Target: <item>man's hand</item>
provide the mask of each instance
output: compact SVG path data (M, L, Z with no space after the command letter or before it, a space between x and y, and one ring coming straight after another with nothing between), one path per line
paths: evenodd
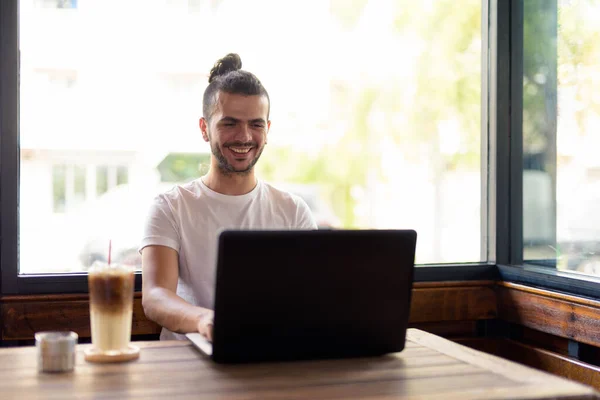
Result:
M214 312L211 310L205 310L201 316L198 323L198 332L205 337L208 341L212 342L213 338L213 326Z

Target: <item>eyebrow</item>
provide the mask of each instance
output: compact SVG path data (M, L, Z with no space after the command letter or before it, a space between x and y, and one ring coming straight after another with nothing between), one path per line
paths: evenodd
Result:
M249 122L253 123L259 123L266 124L266 121L262 118L256 118L258 119L254 119Z
M241 120L232 117L226 116L222 118L221 118L219 122L228 122L239 123L240 121ZM261 123L266 125L266 121L262 118L258 118L248 121L251 123Z
M239 120L235 118L226 116L222 118L221 118L219 122L231 122L235 123L239 122Z

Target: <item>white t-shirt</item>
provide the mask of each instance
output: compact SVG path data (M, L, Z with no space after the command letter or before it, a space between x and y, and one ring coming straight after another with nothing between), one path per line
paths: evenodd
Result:
M179 268L179 277L176 294L191 304L207 308L213 309L217 245L218 234L223 229L247 229L251 230L270 229L286 230L299 229L317 229L317 225L306 203L298 196L277 189L270 185L259 180L257 186L250 192L244 195L233 196L217 193L206 186L200 178L187 184L175 187L169 191L156 197L151 207L146 221L140 251L148 245L162 245L172 248L178 252ZM184 339L183 335L177 334L163 328L160 340L175 339Z

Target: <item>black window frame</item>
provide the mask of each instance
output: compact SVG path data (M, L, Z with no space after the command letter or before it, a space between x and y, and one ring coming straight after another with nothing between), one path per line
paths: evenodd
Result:
M522 284L592 299L600 299L600 277L579 274L560 271L555 268L555 263L552 259L546 267L529 263L523 259L523 172L524 168L523 155L523 74L524 48L524 4L524 0L490 0L490 55L491 63L489 76L493 83L489 91L497 90L495 97L490 100L490 114L496 114L497 121L490 122L489 133L490 138L496 128L495 137L490 139L492 149L495 145L495 151L490 151L490 157L499 157L490 165L496 165L497 173L495 185L490 184L496 191L494 204L498 205L495 218L491 218L496 224L496 271L500 280Z
M481 147L482 257L486 262L431 265L423 265L416 268L415 281L503 280L552 289L593 298L600 298L600 279L592 277L577 277L547 268L523 265L522 208L522 183L523 161L522 120L523 0L482 0L482 52L481 99L482 143ZM87 293L87 273L18 275L18 236L19 172L20 154L18 130L19 116L19 61L18 32L18 0L1 0L0 5L0 109L0 295L11 295L66 293ZM141 273L136 273L136 289L141 290Z

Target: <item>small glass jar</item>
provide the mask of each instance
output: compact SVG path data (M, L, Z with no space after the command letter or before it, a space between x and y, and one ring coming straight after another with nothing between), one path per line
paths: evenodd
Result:
M75 364L75 350L78 339L78 335L74 332L62 332L47 331L43 332L39 332L35 334L39 372L64 372L73 371Z

